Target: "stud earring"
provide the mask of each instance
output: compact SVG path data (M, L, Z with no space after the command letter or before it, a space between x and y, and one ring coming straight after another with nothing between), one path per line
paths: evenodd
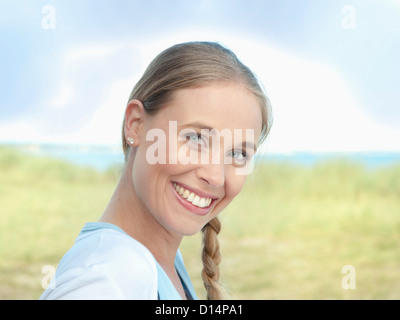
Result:
M127 138L127 139L130 144L133 144L134 143L134 139L130 137Z

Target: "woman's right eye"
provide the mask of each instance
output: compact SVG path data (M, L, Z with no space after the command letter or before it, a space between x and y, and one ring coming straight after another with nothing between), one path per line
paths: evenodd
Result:
M201 138L201 136L199 134L195 133L191 133L186 135L186 141L189 141L198 143L198 142Z
M190 142L196 144L204 144L204 142L202 138L201 134L195 133L188 133L185 135L186 141L186 142Z

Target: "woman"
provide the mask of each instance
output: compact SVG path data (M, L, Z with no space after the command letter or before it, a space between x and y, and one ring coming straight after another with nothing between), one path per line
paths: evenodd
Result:
M224 299L223 290L218 281L220 256L217 236L221 227L217 215L230 203L243 187L246 177L240 169L247 168L259 144L266 138L271 126L269 103L257 80L250 70L240 62L232 52L218 44L207 42L191 42L175 45L159 54L150 64L129 97L122 129L122 138L126 165L115 191L99 222L86 224L72 248L61 260L51 286L42 295L41 299L197 299L178 248L184 236L203 231L202 275L208 299Z

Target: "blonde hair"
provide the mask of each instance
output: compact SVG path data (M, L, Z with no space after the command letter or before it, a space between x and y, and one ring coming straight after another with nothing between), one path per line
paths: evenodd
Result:
M272 122L270 102L261 87L256 77L247 66L242 63L232 51L215 42L189 42L175 45L161 52L149 65L142 76L133 89L128 100L137 99L142 102L145 110L149 113L154 113L172 98L172 94L178 89L196 87L217 82L235 82L244 84L255 96L259 102L262 114L262 130L259 143L263 142L268 135ZM219 282L219 266L221 259L218 237L221 227L219 219L215 217L203 227L203 245L202 258L203 264L202 277L207 293L207 300L219 300L224 298L224 291ZM129 153L129 145L126 140L123 124L122 135L122 144L126 160Z

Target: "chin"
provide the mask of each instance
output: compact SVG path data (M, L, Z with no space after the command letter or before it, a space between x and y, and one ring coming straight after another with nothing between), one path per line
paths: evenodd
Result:
M171 225L169 229L170 231L183 236L192 236L196 234L201 231L203 227L207 224L209 220L205 221L207 222L198 223L200 222L192 222L182 223L179 225Z

